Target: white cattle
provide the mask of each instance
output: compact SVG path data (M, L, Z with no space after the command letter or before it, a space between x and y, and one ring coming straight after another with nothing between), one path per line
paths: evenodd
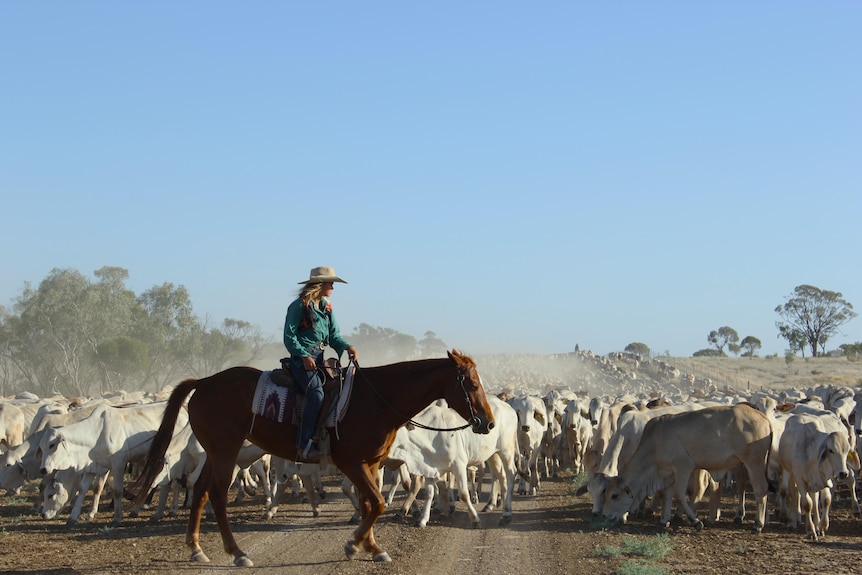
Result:
M828 513L831 502L832 479L846 479L850 474L850 469L859 470L859 458L848 441L846 429L838 418L830 413L824 416L807 413L800 413L791 416L787 421L779 444L779 460L782 468L787 475L791 527L797 528L800 514L805 516L807 536L814 540L826 533L829 525Z
M288 459L272 456L271 464L273 480L272 498L263 517L268 520L273 518L277 513L279 504L288 484L292 482L293 486L292 492L293 496L299 495L300 489L304 487L312 510L313 517L319 517L319 503L326 495L322 482L321 465L316 463L297 463Z
M577 399L573 392L563 392L556 390L551 390L543 398L548 416L548 426L542 444L542 455L544 459L544 471L546 477L557 477L560 467L568 456L568 452L563 430L563 417L569 401Z
M687 403L641 410L633 409L622 411L617 420L617 427L607 444L598 468L586 485L593 499L593 513L601 513L604 500L604 492L609 480L619 475L619 470L629 462L639 443L644 429L649 421L662 415L682 413L717 405L709 402L702 403ZM715 501L709 521L715 522L719 502ZM583 493L580 488L576 493Z
M512 515L512 495L516 471L515 460L517 449L517 416L509 405L495 397L489 396L488 401L495 419L495 427L487 434L474 434L468 428L457 431L436 431L417 427L409 430L405 426L399 429L389 454L391 458L403 461L411 473L426 476L451 472L454 476L459 498L467 506L474 528L481 525L478 514L470 499L468 488L468 466L488 462L493 475L496 479L486 510L492 510L497 500L496 486L502 484L504 491L501 524L510 523ZM441 400L429 406L413 420L425 427L448 429L460 426L464 420Z
M44 433L43 431L28 437L19 445L0 455L0 488L13 491L21 487L28 479L35 479L40 477L41 460L37 455L39 441Z
M89 417L98 406L107 404L106 400L95 400L78 408L59 412L52 410L46 410L39 413L38 412L31 425L30 432L32 434L47 428L63 427Z
M563 437L569 458L572 463L575 474L580 474L585 470L584 462L587 449L592 438L593 428L589 421L585 416L578 400L570 400L565 408L562 421Z
M20 445L23 441L28 428L27 421L24 413L20 406L11 401L2 401L0 404L0 449L6 450Z
M597 476L601 467L603 457L613 436L617 429L618 421L622 413L636 409L633 403L633 397L623 397L602 409L600 418L593 431L592 437L584 456L584 465L586 472L586 481L578 488L576 495L582 495L588 491L592 493L599 493L599 488ZM593 513L597 515L601 513L603 502L599 497L593 497Z
M113 477L114 509L113 524L119 524L122 520L122 501L126 465L133 461L142 461L162 420L165 403L154 403L126 407L98 406L89 417L61 428L51 428L42 438L39 445L42 452L42 473L49 474L62 469L75 469L83 474L78 498L68 522L77 522L81 502L92 481L110 471ZM177 424L177 432L189 421L185 411L181 411Z
M541 452L542 442L548 428L548 413L542 398L534 395L523 395L509 399L509 404L516 412L518 421L517 436L521 463L519 467L522 471L519 489L518 493L536 495L541 484L539 476L538 463Z
M192 491L194 485L202 470L205 459L205 451L194 435L191 426L188 422L183 428L172 436L171 441L165 454L165 464L162 473L155 477L151 486L144 489L159 488L159 501L156 509L149 521L153 523L158 522L164 517L168 493L172 494L172 506L167 515L173 517L178 514L180 489L184 484L188 492Z
M660 416L647 422L636 450L617 478L609 483L605 491L604 513L610 520L621 520L625 514L639 506L644 499L661 491L674 496L691 522L698 527L702 526L686 497L686 488L695 469L704 469L711 472L731 469L742 463L747 470L755 493L758 512L754 531L761 532L765 521L768 486L766 475L767 456L771 447L771 428L768 417L747 403L732 406L710 407L698 410ZM667 526L671 516L671 498L666 496L661 525Z
M75 499L72 512L75 513L74 505L78 509L77 513L80 513L80 502L86 494L86 490L81 492L83 474L76 470L69 468L59 470L51 476L46 478L42 494L41 514L44 519L49 520L54 518L77 493L81 496ZM106 472L96 477L89 486L93 492L93 499L91 511L89 515L90 519L94 517L98 509L101 496L109 474ZM115 500L123 495L114 494Z

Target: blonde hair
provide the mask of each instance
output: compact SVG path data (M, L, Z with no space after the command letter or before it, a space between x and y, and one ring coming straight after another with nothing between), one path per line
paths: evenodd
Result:
M318 302L321 297L321 293L322 283L311 283L303 286L299 291L298 296L302 303L303 307L307 306L314 302Z

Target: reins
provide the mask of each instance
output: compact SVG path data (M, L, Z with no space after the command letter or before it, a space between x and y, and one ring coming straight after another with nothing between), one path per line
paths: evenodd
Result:
M354 362L357 372L361 375L363 380L384 404L389 409L408 423L418 428L433 431L445 432L462 430L468 428L477 424L478 419L475 414L468 394L464 385L466 375L463 371L459 370L458 377L458 381L464 393L467 406L471 415L469 422L459 427L445 428L439 428L422 424L405 415L390 402L365 376L363 370L360 369L358 363Z

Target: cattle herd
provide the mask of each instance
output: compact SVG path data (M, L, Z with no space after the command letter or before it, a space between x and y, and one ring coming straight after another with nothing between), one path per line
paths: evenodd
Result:
M772 392L720 392L709 382L687 377L670 366L654 364L655 380L644 383L623 366L649 364L638 357L616 353L602 358L579 352L563 359L580 364L578 381L566 382L555 376L544 382L526 381L517 369L491 366L495 376L484 379L496 425L488 435L433 429L454 427L464 421L440 399L399 430L380 479L389 506L399 488L407 491L398 512L417 516L419 526L426 526L433 506L448 514L458 501L466 508L474 526L482 525L477 503L484 500L483 511L501 509L501 525L513 521L513 494L534 495L542 488L541 481L568 467L578 478L578 493L591 496L594 514L611 522L641 521L645 507L659 511L660 527L667 527L675 511L682 521L697 528L718 520L720 496L728 489L735 493L737 521L746 522L745 496L753 496L757 510L747 523L753 532L761 532L771 515L815 541L827 532L834 488L848 487L854 512L860 513L855 488L859 468L862 399L852 388L827 385ZM32 508L46 520L64 517L69 524L78 522L89 494L88 518L95 521L103 488L108 485L113 504L112 524L122 523L124 512L139 514L124 495L160 424L167 390L158 394L118 393L94 399L38 398L26 392L0 401L0 486L8 496L30 483L40 487ZM304 486L315 514L322 489L321 476L339 473L328 465L295 465L247 444L238 457L236 480L239 494L260 483L268 495L264 517L273 518L283 489ZM185 416L178 420L162 473L150 487L157 502L150 521L177 514L179 503L192 487L206 457ZM708 508L703 520L697 517L695 503ZM355 498L347 480L341 486L347 497ZM660 389L653 384L663 379L667 384Z

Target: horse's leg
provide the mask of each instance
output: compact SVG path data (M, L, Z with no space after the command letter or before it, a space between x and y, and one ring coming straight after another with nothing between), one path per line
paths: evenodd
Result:
M235 566L250 567L254 565L244 552L240 549L231 531L226 510L228 491L232 482L236 457L239 451L239 444L234 451L227 451L219 457L211 457L207 459L211 469L211 480L209 490L210 499L223 541L223 546L226 553L233 555Z
M186 545L191 548L192 553L189 561L198 562L208 562L210 561L199 545L199 538L201 519L203 511L209 497L208 493L211 483L211 472L209 459L206 459L202 467L199 471L199 475L192 490L192 501L190 507L190 511L186 537Z
M359 494L359 510L362 518L360 524L354 532L352 540L348 540L344 548L346 554L349 559L354 558L359 549L360 545L368 552L372 554L374 562L388 562L392 559L384 550L377 545L373 535L373 525L385 509L385 501L377 486L377 465L373 465L373 470L366 463L362 463L359 467L343 471L350 477Z

